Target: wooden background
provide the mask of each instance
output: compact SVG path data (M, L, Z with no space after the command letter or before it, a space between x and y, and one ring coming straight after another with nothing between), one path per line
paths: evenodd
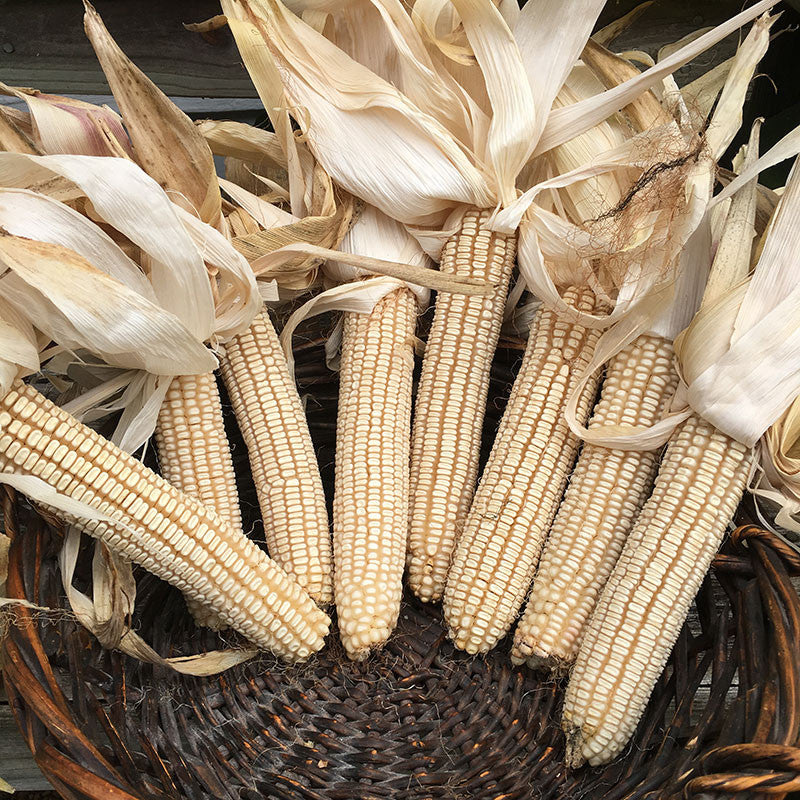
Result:
M159 86L193 116L247 116L251 122L260 119L258 98L239 58L230 33L225 29L205 38L185 30L181 23L201 21L220 12L217 0L96 0L95 6L120 46ZM77 0L0 0L0 80L10 85L34 87L52 93L102 97L104 102L110 92L82 29L82 4ZM781 2L782 17L774 29L780 32L760 68L764 75L755 82L746 110L745 124L760 116L767 118L761 139L766 147L800 122L800 69L797 56L800 51L800 0L793 0L793 7ZM657 0L615 44L615 49L640 48L655 56L659 47L677 40L696 29L717 24L751 3L740 0ZM0 776L20 790L16 797L35 797L26 791L48 789L12 724L10 711L0 695ZM682 84L732 54L738 41L735 35L676 74ZM609 0L599 22L602 26L632 9L639 0ZM769 185L780 185L786 174L786 165L772 170L763 180Z

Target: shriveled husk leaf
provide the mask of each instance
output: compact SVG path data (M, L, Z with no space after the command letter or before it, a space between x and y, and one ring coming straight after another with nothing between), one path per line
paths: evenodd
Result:
M268 229L292 224L298 221L296 217L279 206L264 200L259 196L228 180L220 178L219 182L220 186L233 201L243 208L254 221L260 226Z
M221 224L221 206L212 154L207 144L190 119L127 58L110 35L93 6L85 1L84 26L120 109L135 149L136 159L146 172L170 193L174 202L195 213L199 218L215 227Z
M77 99L42 93L35 90L21 89L0 84L0 93L18 97L26 103L31 115L33 137L36 147L35 151L19 146L4 148L16 152L40 152L44 154L68 153L73 154L132 157L132 148L119 115L107 106L99 106Z
M325 256L319 252L295 250L294 254L274 255L275 251L280 251L290 245L306 245L311 248L318 247L325 251L336 247L351 224L354 210L351 197L343 197L331 213L321 216L307 216L276 227L266 227L262 231L235 238L232 243L249 262L255 274L263 280L275 280L284 289L306 289L315 283L319 264ZM276 223L281 221L280 209L272 209ZM264 222L270 221L262 204ZM258 210L249 203L248 207ZM238 196L242 199L241 191Z
M744 100L756 67L766 52L769 45L770 28L778 17L765 15L754 22L752 29L738 50L726 79L711 121L705 132L706 143L715 160L722 156L741 126Z
M0 288L3 298L40 330L65 347L88 347L111 363L168 375L176 375L176 365L184 368L188 374L212 371L217 366L213 355L183 327L176 317L95 267L77 253L60 245L5 235L0 238L0 263L12 273L3 276Z
M638 75L639 71L628 61L612 53L590 39L582 52L582 59L603 83L606 88L612 88ZM644 92L633 102L621 109L622 114L630 118L634 130L641 131L667 124L672 121L671 117L651 90Z
M229 120L199 120L194 124L208 143L214 155L235 157L245 161L256 162L265 158L277 165L285 167L287 163L285 154L276 133L243 123Z
M228 24L225 15L219 14L197 23L183 23L183 27L188 31L198 33L209 33L224 27Z
M599 97L586 99L570 107L556 110L551 113L536 149L536 153L542 153L587 130L610 115L620 110L643 92L653 88L666 76L671 74L689 61L744 25L770 9L778 0L762 0L686 45L659 63Z
M648 0L639 4L626 14L610 23L593 34L592 39L599 45L606 47L612 43L616 38L627 30L649 7L653 5L654 0Z
M0 185L23 187L54 174L68 178L83 190L98 214L137 245L149 256L150 280L159 303L176 315L192 334L203 340L210 338L215 326L213 297L202 255L177 217L177 207L171 203L161 187L133 163L122 159L68 155L46 156L0 153Z
M751 253L756 232L755 225L758 191L758 183L755 176L731 199L714 256L713 267L709 276L702 299L702 306L710 306L726 294L728 290L745 280L751 268ZM737 156L734 165L740 173L758 161L761 121L757 120L753 125L748 145Z

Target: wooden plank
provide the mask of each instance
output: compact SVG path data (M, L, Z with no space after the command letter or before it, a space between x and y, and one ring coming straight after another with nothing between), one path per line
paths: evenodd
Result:
M227 29L218 32L213 43L185 30L181 23L199 21L220 13L219 0L143 0L134 3L97 0L95 6L120 46L167 94L185 96L254 97L255 91L241 63L233 38ZM30 86L55 93L107 94L108 87L82 28L83 6L78 0L7 0L2 6L0 21L0 79L8 84Z
M36 764L24 740L17 729L9 705L0 702L0 777L13 787L17 791L45 791L53 789Z
M218 0L172 0L168 3L152 0L141 0L135 3L100 0L94 3L121 47L168 95L255 98L255 91L241 63L233 39L227 29L215 32L213 43L185 30L181 23L202 20L220 12ZM82 28L82 5L76 0L5 0L0 19L0 79L12 85L33 86L44 91L69 94L106 94L109 90ZM618 50L636 46L654 55L659 46L676 40L698 28L718 23L741 10L742 0L658 0L615 45ZM683 83L729 55L734 50L736 37L732 35L724 46L698 59L695 65L684 69L679 76ZM609 0L599 22L605 24L635 7L640 0Z

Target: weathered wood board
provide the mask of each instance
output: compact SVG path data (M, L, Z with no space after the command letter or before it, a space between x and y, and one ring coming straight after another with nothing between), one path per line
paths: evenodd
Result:
M218 0L172 0L167 3L149 0L132 3L97 0L96 7L123 50L169 95L216 97L255 97L255 91L241 63L233 39L227 29L216 32L212 42L184 29L182 23L202 20L220 12ZM75 94L106 94L108 89L82 27L82 5L76 0L6 0L0 4L0 80L11 85L32 86L48 92ZM615 46L623 49L634 45L653 54L662 45L674 41L699 28L717 23L741 10L743 0L657 0ZM730 54L735 46L735 37L681 72L684 81ZM632 9L640 0L609 0L599 23L604 25Z

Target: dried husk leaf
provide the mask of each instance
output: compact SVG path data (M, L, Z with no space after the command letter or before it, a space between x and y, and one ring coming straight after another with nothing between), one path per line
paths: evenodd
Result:
M265 160L283 168L287 167L287 158L277 135L273 132L235 121L202 120L195 123L198 130L208 143L214 156L230 156L256 165Z
M40 154L32 140L14 121L7 113L5 109L0 108L0 150L14 152L20 152L32 154Z
M592 39L601 46L606 47L612 43L616 38L627 30L649 7L653 5L654 0L648 0L634 7L631 11L594 33Z
M688 402L694 410L727 434L751 447L792 403L800 391L800 282L797 274L800 266L800 171L795 164L768 233L762 253L751 279L735 287L701 310L688 329L676 342Z
M535 152L540 154L587 130L610 115L619 111L643 92L653 88L665 77L736 30L770 9L778 0L762 0L698 38L644 72L596 98L589 98L569 107L553 111L549 117Z
M96 212L107 222L127 237L149 256L149 277L159 303L178 317L191 333L205 341L210 337L215 327L214 301L203 257L178 217L179 206L172 204L159 185L133 163L122 159L73 155L31 156L22 154L0 153L0 186L23 187L58 174L77 184L91 201Z
M102 356L107 362L166 375L203 373L214 370L216 361L212 354L184 328L176 317L95 267L75 252L57 244L41 242L4 234L0 239L0 264L14 274L3 275L0 290L3 298L40 330L63 346L75 348L86 347Z
M3 299L0 293L0 392L4 396L16 379L35 372L39 369L39 353L34 329L23 314L18 313L14 307ZM0 278L0 291L3 284L2 278Z
M549 111L558 92L576 63L598 17L605 4L604 0L528 0L521 11L514 28L514 34L524 61L537 116L533 139L535 145L545 128Z
M107 106L98 106L78 99L42 93L36 90L20 89L0 84L0 93L16 96L27 104L32 122L32 139L35 143L35 150L20 146L4 148L12 151L50 154L67 153L73 154L130 157L132 153L131 145L119 115Z
M221 207L212 153L190 119L171 102L124 54L110 35L93 6L85 2L84 26L122 113L134 147L136 159L146 172L171 194L174 202L195 213L204 221L215 227L221 224Z
M607 88L612 88L640 74L638 70L628 61L612 53L589 38L581 55L582 59L594 72ZM669 123L673 120L652 91L646 91L622 109L621 113L629 118L635 131L643 131Z
M290 103L305 111L296 120L309 139L319 162L338 184L396 219L409 224L428 224L459 202L482 208L492 204L493 192L483 174L439 121L419 110L395 88L352 59L273 0L253 0L247 4L231 0L224 0L223 6L229 19L236 17L261 32L260 46L234 33L246 59L245 51L258 51L263 59L266 42L269 53L283 71L284 85Z

